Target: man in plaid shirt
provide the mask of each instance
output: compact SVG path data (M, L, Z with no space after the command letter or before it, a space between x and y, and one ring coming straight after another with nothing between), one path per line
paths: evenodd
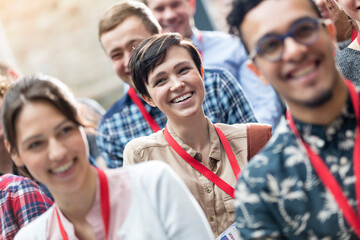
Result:
M12 239L19 230L24 226L46 211L52 204L52 202L38 186L34 182L27 178L9 174L0 176L0 191L1 189L0 198L0 240Z
M122 80L130 85L130 89L134 88L128 64L128 60L132 49L142 41L154 34L159 33L161 28L149 9L144 4L137 2L124 2L113 6L103 14L99 23L99 39L104 50L111 60L114 68L117 74ZM123 151L127 143L131 140L138 137L149 135L154 132L128 93L127 93L111 107L103 117L98 129L97 143L108 167L113 168L122 166L123 162ZM214 123L223 123L230 124L252 122L257 122L251 107L242 91L240 86L232 75L224 69L206 68L204 73L205 89L205 99L203 105L205 115ZM139 100L156 123L159 129L164 128L167 120L165 115L157 108L152 107L143 101L138 93L136 93Z

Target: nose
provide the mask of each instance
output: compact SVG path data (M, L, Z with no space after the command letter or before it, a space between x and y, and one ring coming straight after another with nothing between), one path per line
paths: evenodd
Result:
M165 8L165 9L162 16L163 20L170 21L171 21L176 18L176 11L170 7L169 7Z
M124 54L124 59L123 57L124 62L124 66L127 70L129 67L129 61L131 52L129 51L125 51Z
M184 87L185 86L184 82L180 79L176 77L173 77L172 80L172 84L170 89L171 91L175 91L179 89Z
M58 140L54 138L51 138L49 141L49 159L52 161L60 161L64 159L66 155L67 151L65 146Z
M300 60L305 56L304 54L307 50L308 46L307 46L296 41L291 37L287 37L284 41L283 58L281 58L285 61L296 61Z

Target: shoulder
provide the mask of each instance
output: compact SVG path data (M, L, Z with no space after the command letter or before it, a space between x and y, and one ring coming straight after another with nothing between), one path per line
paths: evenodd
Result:
M217 124L213 124L220 129L228 139L246 138L247 137L246 132L246 124L233 124L215 123Z
M241 87L237 82L235 78L229 71L224 68L218 67L205 67L204 70L204 84L206 89L207 87L207 90L211 88L220 88L224 86L232 86L236 85L236 89L237 88L241 89Z
M22 228L20 230L17 234L14 239L17 240L33 240L31 239L37 240L42 239L46 240L46 228L48 220L53 212L53 207L51 207L44 213L28 224Z
M171 180L177 178L175 173L170 166L162 161L156 160L151 161L138 163L138 164L126 167L130 174L132 183L136 184L136 182L144 187L146 186L147 189L161 187L157 184L162 184L169 185Z
M160 131L151 134L147 136L140 137L132 139L130 142L128 142L125 148L130 149L135 149L139 150L156 147L166 146L168 145L164 139L163 134L161 129Z
M251 159L247 167L244 172L245 176L258 177L263 177L270 173L278 176L278 172L283 171L283 167L288 164L288 166L295 165L285 161L293 155L298 155L303 153L299 148L297 144L296 137L290 130L286 122L286 120L282 120L273 135L263 149ZM304 161L304 157L301 155L301 162Z
M340 66L345 65L344 63L347 63L352 62L353 64L356 63L352 61L355 59L359 59L360 55L360 51L349 48L344 48L336 54L336 58L337 62Z
M129 104L128 97L129 99L128 94L125 94L125 95L113 104L103 116L101 122L108 120L106 119L111 119L114 115L124 110L124 108Z
M21 194L25 194L29 192L41 192L41 191L37 184L31 180L27 178L10 174L6 174L0 177L0 188L2 192L4 191L13 193L17 193L20 189L21 190Z
M219 42L227 41L227 43L231 42L236 45L239 45L241 42L241 40L237 37L233 35L229 34L225 32L219 31L201 31L206 41L206 38L213 40L215 40Z

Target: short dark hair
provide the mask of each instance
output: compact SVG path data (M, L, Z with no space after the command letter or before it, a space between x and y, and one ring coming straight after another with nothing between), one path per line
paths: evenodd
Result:
M75 98L65 84L52 77L40 74L27 76L22 78L9 88L5 96L1 113L2 120L4 131L4 135L11 147L11 151L18 150L17 145L17 139L16 122L20 113L26 104L30 102L45 101L51 104L71 121L79 125L84 126L79 116Z
M202 75L202 66L201 57L198 51L192 42L188 39L183 37L177 33L165 33L155 35L147 39L137 46L134 51L132 51L129 62L131 70L132 78L134 84L138 92L143 95L150 97L146 87L148 83L148 77L155 67L159 66L165 60L168 49L173 46L178 46L183 48L188 51L194 62L200 74Z
M260 3L264 1L265 0L234 0L232 4L232 7L226 19L229 26L229 32L236 35L242 39L246 50L249 54L249 50L244 41L241 30L241 25L247 13L257 6ZM314 0L308 0L314 10L320 19L322 17L316 5L313 1ZM290 0L285 0L288 1Z

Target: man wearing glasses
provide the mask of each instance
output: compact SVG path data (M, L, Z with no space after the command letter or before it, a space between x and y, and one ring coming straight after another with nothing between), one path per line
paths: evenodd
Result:
M337 69L333 55L336 41L336 31L332 23L322 19L312 0L235 0L232 10L227 19L233 32L241 36L250 57L248 65L263 81L270 83L286 102L288 107L287 120L280 123L276 133L262 152L253 158L240 177L236 193L236 222L241 235L244 239L281 239L285 238L298 239L360 239L360 222L358 206L360 202L360 143L358 126L360 115L359 93L350 82L343 77Z

